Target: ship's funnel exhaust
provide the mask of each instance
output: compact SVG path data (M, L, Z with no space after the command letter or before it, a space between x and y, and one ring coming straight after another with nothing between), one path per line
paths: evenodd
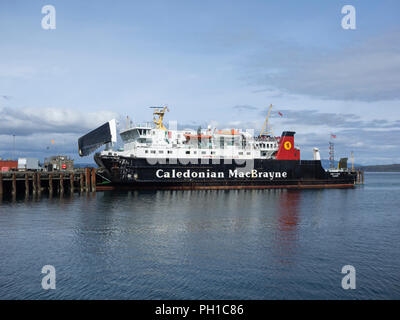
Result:
M113 119L108 122L86 134L78 139L78 143L79 153L80 156L86 156L93 152L100 147L105 144L111 143L115 143L117 141L116 126L116 121L117 120Z
M313 148L313 159L316 160L321 160L320 155L319 149L317 148Z
M295 132L291 131L284 131L279 141L279 148L275 158L278 160L300 160L300 150L296 148L295 147L294 142L294 138Z

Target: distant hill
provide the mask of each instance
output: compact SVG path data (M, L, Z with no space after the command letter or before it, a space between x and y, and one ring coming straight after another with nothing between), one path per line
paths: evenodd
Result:
M362 166L358 168L367 172L400 172L400 164L392 164L390 165L376 165Z
M369 165L363 166L359 164L354 164L354 168L356 169L360 169L366 172L400 172L400 164L382 165ZM330 161L328 160L321 160L321 163L324 168L327 169L330 167ZM348 167L351 168L351 163L352 162L348 161ZM336 160L335 163L335 167L336 169L338 163Z
M324 169L329 169L330 167L330 160L322 159L321 160L321 164ZM348 159L348 163L347 164L348 168L351 168L352 164L350 159ZM355 163L354 164L354 168L360 167L362 165ZM338 161L334 161L334 166L336 169L338 165Z

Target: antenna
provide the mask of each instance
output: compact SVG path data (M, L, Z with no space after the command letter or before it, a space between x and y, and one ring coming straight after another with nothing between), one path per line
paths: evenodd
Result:
M352 171L354 171L354 155L353 151L351 151L351 155L352 167Z
M273 132L271 127L269 123L269 119L272 108L272 104L271 104L268 109L267 117L266 118L259 136L266 135L273 135Z
M15 160L15 134L13 134L13 159L11 160Z
M334 144L333 142L329 142L329 154L330 168L334 169Z

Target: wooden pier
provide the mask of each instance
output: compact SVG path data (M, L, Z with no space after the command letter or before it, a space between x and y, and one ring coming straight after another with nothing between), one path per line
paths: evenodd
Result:
M364 184L364 171L360 170L356 170L356 179L355 184L359 184L358 185Z
M45 193L50 195L57 194L62 195L67 193L72 195L74 192L85 193L115 189L115 186L109 185L99 185L103 180L101 174L96 168L84 168L80 169L75 169L71 171L54 171L50 172L44 171L20 171L0 172L0 200L5 196L14 196L25 194L25 196L34 195L38 195ZM364 171L360 170L356 170L351 172L356 175L355 185L360 185L364 184Z
M7 195L16 196L17 194L34 195L39 195L42 193L55 194L59 194L79 192L96 192L96 168L84 168L82 169L75 169L72 171L54 171L50 172L40 171L22 171L0 172L0 197Z

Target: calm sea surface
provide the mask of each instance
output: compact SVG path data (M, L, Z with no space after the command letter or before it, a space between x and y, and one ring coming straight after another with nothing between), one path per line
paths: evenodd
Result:
M48 198L44 195L38 200L18 199L14 201L4 199L0 205L0 299L7 299L377 299L400 298L400 173L368 173L365 185L352 190L309 190L295 191L275 190L112 192ZM44 265L53 265L56 270L56 290L43 290L41 269ZM344 290L341 286L343 265L353 265L356 270L356 290Z

